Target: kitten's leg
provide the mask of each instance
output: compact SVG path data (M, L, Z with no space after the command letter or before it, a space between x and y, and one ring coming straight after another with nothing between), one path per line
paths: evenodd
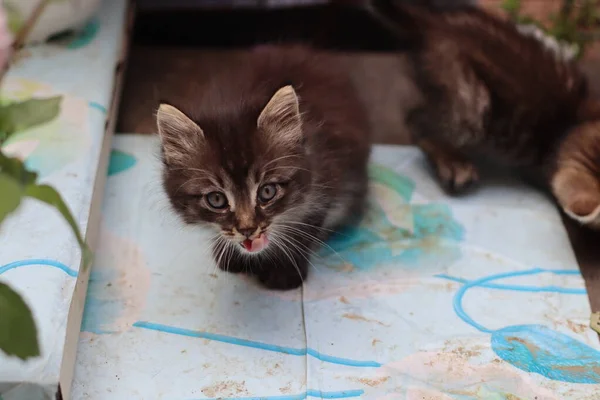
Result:
M229 273L252 273L249 269L250 265L244 262L243 258L239 254L239 249L234 248L235 244L226 242L222 240L213 245L212 250L213 258L219 269Z
M259 256L260 263L255 270L258 279L266 288L280 290L288 290L300 287L307 277L309 269L312 264L311 257L318 249L321 244L326 238L326 231L322 227L325 215L314 215L305 218L303 221L283 223L271 233L269 246Z
M466 155L476 150L485 141L488 134L485 130L485 121L490 109L491 99L490 93L485 83L480 80L469 59L463 56L463 50L454 38L439 38L441 40L427 44L415 59L415 79L424 97L422 104L409 113L407 121L415 142L420 146L427 156L436 172L443 187L450 193L457 193L465 190L478 181L479 177L476 168Z
M262 257L261 265L259 266L256 275L260 283L270 290L290 290L298 288L302 285L308 274L308 262L307 257L311 256L306 254L306 258L295 251L286 250L286 252L281 251L277 251L267 257Z
M477 169L473 163L459 151L432 139L420 139L417 143L427 157L430 163L434 169L441 184L448 193L455 194L465 191L478 182L479 178Z

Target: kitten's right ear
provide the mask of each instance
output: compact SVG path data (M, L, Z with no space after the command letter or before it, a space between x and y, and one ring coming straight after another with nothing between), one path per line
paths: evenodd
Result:
M205 138L202 129L186 115L175 107L164 103L159 106L156 116L158 130L161 140L165 160L169 163L183 162L196 149L204 144Z

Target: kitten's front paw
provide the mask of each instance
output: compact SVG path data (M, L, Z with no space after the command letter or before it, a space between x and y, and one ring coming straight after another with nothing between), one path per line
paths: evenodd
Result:
M233 256L225 256L221 255L220 257L215 256L214 258L217 265L219 269L225 272L236 274L241 273L248 273L248 266L244 263L243 263L241 258Z
M298 288L302 285L307 276L307 268L300 267L299 269L292 267L284 267L282 266L278 267L274 266L263 270L258 273L257 277L260 283L268 289L275 290L290 290Z
M475 166L469 161L454 159L445 159L443 160L437 160L435 164L438 177L442 185L446 191L452 194L458 194L463 192L474 186L479 180L478 172Z

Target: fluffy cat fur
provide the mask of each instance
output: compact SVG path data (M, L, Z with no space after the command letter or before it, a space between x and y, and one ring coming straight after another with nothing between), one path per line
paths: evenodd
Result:
M367 163L370 151L370 136L364 109L343 69L329 60L325 61L306 47L261 46L255 49L243 65L233 66L211 80L211 86L200 92L193 103L176 105L172 103L162 103L157 113L157 124L162 143L164 170L164 186L173 208L187 223L211 226L218 232L212 245L215 260L221 270L254 274L262 284L271 289L291 289L300 286L307 275L311 256L333 231L360 218L363 212L367 187Z
M415 141L428 157L443 187L453 193L462 192L479 180L478 168L472 160L476 157L490 159L506 166L519 168L549 188L566 214L583 224L600 228L600 103L590 97L587 81L575 62L561 56L533 35L520 32L518 27L474 7L440 10L393 0L366 1L366 8L402 40L409 40L415 45L411 53L415 79L426 100L410 116L407 121Z

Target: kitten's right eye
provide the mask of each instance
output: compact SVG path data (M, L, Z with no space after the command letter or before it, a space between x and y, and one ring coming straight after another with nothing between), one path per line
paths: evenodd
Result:
M224 193L218 192L212 192L207 195L206 194L206 199L209 205L213 208L218 210L222 210L228 206L228 202L226 197Z

